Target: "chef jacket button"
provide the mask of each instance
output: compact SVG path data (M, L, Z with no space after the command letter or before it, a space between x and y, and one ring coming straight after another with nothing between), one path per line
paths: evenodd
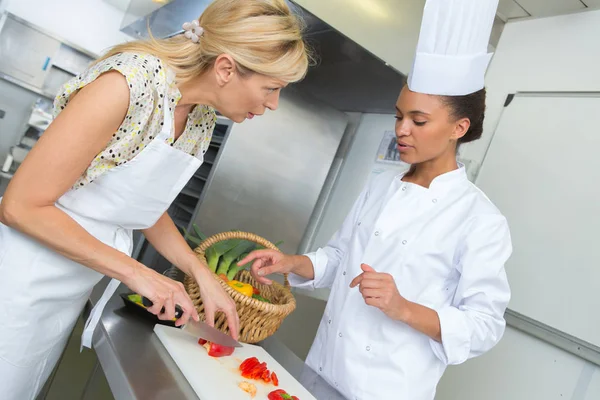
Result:
M362 223L360 222L358 222L358 226L361 226Z
M379 236L380 234L379 230L378 232L377 230L374 234L375 236Z
M406 191L406 187L402 187L402 191Z
M330 319L329 318L328 323L331 324L332 320Z
M346 275L346 271L344 271L343 273L344 277Z
M322 367L321 368L320 366L319 371L322 372Z
M405 241L404 239L402 242L403 245L406 245L407 243L406 239Z
M370 346L367 346L366 349L366 351L370 351L371 350Z
M343 336L341 332L340 331L339 336L341 338Z
M337 388L338 384L338 383L336 382L334 383Z
M437 199L433 199L432 201L434 204L437 203Z

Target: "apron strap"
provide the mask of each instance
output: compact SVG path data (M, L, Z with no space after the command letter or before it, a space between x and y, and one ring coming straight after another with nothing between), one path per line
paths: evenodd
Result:
M80 353L83 349L83 347L92 348L92 342L95 329L102 315L104 308L119 286L122 283L116 279L112 279L97 304L93 308L86 322L83 334L81 340Z

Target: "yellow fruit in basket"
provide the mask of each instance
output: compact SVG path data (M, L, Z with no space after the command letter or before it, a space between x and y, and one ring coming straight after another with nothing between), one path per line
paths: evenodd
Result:
M235 290L251 298L254 292L254 291L253 287L249 284L243 283L235 280L231 280L226 283Z

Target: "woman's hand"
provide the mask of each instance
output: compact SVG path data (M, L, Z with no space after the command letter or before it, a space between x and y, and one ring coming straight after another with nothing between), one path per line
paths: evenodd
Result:
M287 255L275 250L258 250L251 253L246 257L238 262L238 265L245 265L250 262L253 262L251 269L251 273L258 282L269 285L273 282L264 276L276 273L280 274L291 273L297 274L307 279L314 279L314 271L312 263L308 257L293 255Z
M238 340L239 336L239 317L236 308L235 302L220 285L217 280L215 280L206 266L202 265L192 269L192 275L198 284L204 307L204 310L207 324L214 326L215 313L221 311L226 315L228 325L230 333L233 339Z
M353 280L350 285L351 288L358 286L366 304L379 309L387 315L391 319L402 322L408 325L438 342L442 343L440 320L436 311L422 305L415 303L409 301L400 294L394 279L390 274L378 272L368 265L362 263L361 268L363 272L355 278Z
M361 266L363 273L354 278L350 285L351 288L358 286L366 304L378 308L389 317L397 321L407 322L409 307L408 302L399 292L394 279L390 274L377 272L371 267L363 263Z
M123 281L130 289L152 301L153 305L147 310L162 320L171 320L175 318L175 306L179 305L183 312L182 316L176 321L176 326L184 325L191 318L199 322L199 317L194 305L181 282L176 281L140 264L128 278ZM164 306L164 312L161 312Z

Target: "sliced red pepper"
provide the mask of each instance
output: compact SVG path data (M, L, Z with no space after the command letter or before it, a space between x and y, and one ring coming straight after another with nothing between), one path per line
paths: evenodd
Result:
M285 390L280 389L276 389L278 390L273 391L268 394L268 400L287 400L291 399L295 400L299 400L296 396L292 396L288 394Z
M243 378L248 379L253 379L250 373L251 372L243 372L242 375Z
M280 389L276 389L278 390L273 391L268 394L268 400L281 400L283 399L282 395L285 394L287 394L285 390Z
M254 287L253 288L253 294L256 295L260 295L260 293L259 289L258 289Z
M279 385L279 381L277 376L275 372L272 372L271 375L271 380L275 386L277 386Z
M266 383L270 383L271 381L271 374L269 370L267 368L262 374L262 380Z
M251 374L255 367L256 367L261 363L257 360L250 360L248 364L247 363L242 371L243 374L251 376Z
M198 339L198 344L203 345L207 343L207 341L201 338Z
M243 371L254 365L254 364L259 362L257 358L255 357L250 357L252 358L248 358L241 363L239 368L242 372Z
M263 373L266 369L267 368L267 364L264 362L263 362L258 365L254 367L255 368L251 371L251 375L253 379L261 379Z

